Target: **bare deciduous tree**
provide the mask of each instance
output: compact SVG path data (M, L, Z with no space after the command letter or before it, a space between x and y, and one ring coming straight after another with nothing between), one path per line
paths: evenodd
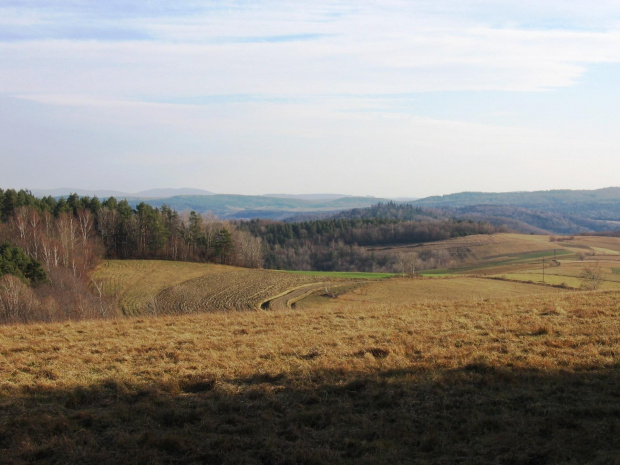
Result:
M589 290L596 290L599 286L602 280L603 276L603 272L598 262L593 265L589 265L585 266L579 276L581 280L581 288Z

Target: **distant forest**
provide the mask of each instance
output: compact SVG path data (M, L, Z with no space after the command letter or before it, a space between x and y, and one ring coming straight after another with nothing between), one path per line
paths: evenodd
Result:
M373 271L396 272L400 269L396 257L392 255L377 256L365 248L371 246L419 243L431 242L477 234L490 234L506 230L506 228L494 226L487 222L480 222L443 218L432 218L438 214L408 205L400 205L390 202L379 204L368 209L354 210L340 214L338 218L290 223L256 220L238 223L239 228L249 231L264 242L264 262L266 268L335 271Z

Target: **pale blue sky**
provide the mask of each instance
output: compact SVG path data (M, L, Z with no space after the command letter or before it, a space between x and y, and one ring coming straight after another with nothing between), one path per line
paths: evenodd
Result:
M398 1L144 1L0 1L0 187L112 189L134 192L156 187L196 187L216 192L250 194L335 192L358 195L393 196L423 196L464 191L542 190L559 188L590 189L620 184L620 4L616 1Z

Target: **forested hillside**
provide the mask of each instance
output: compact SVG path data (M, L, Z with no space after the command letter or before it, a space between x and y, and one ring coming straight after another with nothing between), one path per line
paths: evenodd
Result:
M424 198L410 203L414 207L432 208L442 210L447 214L462 217L489 221L496 224L503 222L525 232L528 224L535 231L560 234L569 234L617 229L620 218L620 187L611 187L597 190L560 190L529 192L493 193L469 192Z
M179 212L165 205L157 209L143 202L132 208L127 200L117 200L113 197L104 200L74 195L58 199L49 196L39 199L25 191L0 191L0 203L5 234L35 258L42 256L45 264L49 265L50 243L59 243L65 251L66 245L75 243L74 236L89 246L95 256L113 258L152 258L191 261L206 261L250 267L330 271L395 271L395 257L377 257L365 250L366 246L428 242L475 234L487 234L503 230L486 222L455 220L440 212L391 202L378 204L366 209L357 209L342 213L337 218L299 222L283 222L264 220L225 222L191 211ZM62 232L48 237L50 229L45 224L62 224Z
M582 211L581 206L594 204L601 205L615 205L620 199L620 187L611 187L595 190L556 190L525 192L490 193L482 192L467 192L438 196L427 197L410 203L421 206L441 206L460 207L476 205L508 205L526 207L535 207L547 209L560 206L563 211Z
M430 213L410 211L410 206L399 206L392 203L378 205L370 209L377 217L340 218L292 223L276 222L265 220L256 220L241 223L240 228L247 229L256 237L260 237L265 243L265 266L270 268L308 270L339 271L398 271L397 257L390 255L378 255L365 249L369 246L422 243L477 234L490 234L505 230L484 222L467 221L452 219L432 219ZM361 211L350 216L365 216ZM425 219L411 220L414 216Z

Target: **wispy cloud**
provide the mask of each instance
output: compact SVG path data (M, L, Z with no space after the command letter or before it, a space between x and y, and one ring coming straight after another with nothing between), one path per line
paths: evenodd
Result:
M240 171L248 167L243 186L253 186L255 156L273 171L299 168L308 158L326 154L319 160L337 170L327 176L334 184L348 165L359 185L384 176L383 190L399 185L398 194L421 194L421 188L407 191L406 170L435 169L424 157L458 168L444 181L459 184L459 175L468 171L464 156L472 163L493 167L498 177L502 163L527 151L515 171L528 181L527 166L542 157L563 153L576 157L595 147L604 162L620 143L611 132L604 133L599 147L593 130L575 140L578 110L573 113L549 100L535 100L532 96L565 92L583 107L596 100L601 107L613 103L613 88L606 102L578 94L585 85L592 93L604 91L586 79L597 67L620 65L620 8L615 1L550 0L543 2L518 2L506 0L419 1L387 0L294 2L288 1L188 1L111 2L49 0L45 2L0 0L0 96L6 99L3 117L24 132L3 130L13 152L48 157L47 145L56 147L54 152L83 153L93 139L99 144L91 152L111 160L133 160L136 167L151 158L156 166L169 166L163 157L182 156L207 170L214 162ZM397 182L386 179L394 172L374 165L373 153L403 168ZM29 123L44 135L47 144L23 141L13 134L24 134ZM128 191L151 186L106 185ZM351 167L356 157L374 166L367 174L363 162ZM528 119L526 99L538 113ZM212 179L231 180L222 171ZM582 113L595 114L600 108L581 109ZM65 136L60 144L51 127ZM213 185L188 183L217 191ZM591 126L610 127L609 121ZM604 84L611 90L613 78ZM573 166L583 168L581 158ZM168 169L156 175L172 175ZM542 127L533 132L534 121ZM428 181L417 178L419 187ZM188 169L183 175L197 176Z
M425 2L370 4L355 9L348 3L340 16L329 15L336 8L323 5L298 11L290 6L280 9L266 2L245 9L233 1L230 8L200 10L197 15L161 17L165 10L130 11L130 18L108 17L99 18L81 11L72 13L89 21L84 24L75 22L70 12L54 10L21 14L33 27L5 28L0 37L8 39L0 45L0 92L18 94L49 92L55 94L81 93L122 98L185 97L189 95L290 94L373 94L457 90L487 90L532 91L574 85L590 63L620 62L620 33L613 31L596 32L554 29L546 30L489 27L466 17L455 19L445 12L437 16L430 14ZM18 34L24 41L14 41Z

